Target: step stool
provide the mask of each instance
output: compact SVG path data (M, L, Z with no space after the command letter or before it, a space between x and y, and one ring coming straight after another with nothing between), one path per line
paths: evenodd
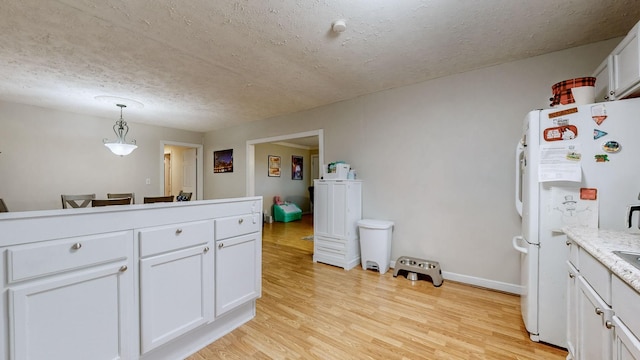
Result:
M414 281L419 279L418 274L426 275L430 277L435 287L438 287L442 285L443 280L441 272L441 268L438 262L434 261L413 258L405 256L401 256L396 260L394 272L393 276L396 277L400 271L405 271L407 272L406 276L408 280Z

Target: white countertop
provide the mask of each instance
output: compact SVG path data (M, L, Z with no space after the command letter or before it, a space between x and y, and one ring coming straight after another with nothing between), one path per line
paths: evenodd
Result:
M640 270L636 268L624 260L613 253L613 251L623 251L636 252L640 253L640 234L634 234L617 231L576 227L568 227L563 229L566 235L594 257L621 279L640 293Z

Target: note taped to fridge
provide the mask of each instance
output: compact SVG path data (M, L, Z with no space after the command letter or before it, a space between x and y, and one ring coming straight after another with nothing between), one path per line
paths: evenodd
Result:
M560 181L581 182L582 178L580 149L580 145L576 143L568 144L560 142L548 145L546 144L540 146L540 159L538 177L538 182Z

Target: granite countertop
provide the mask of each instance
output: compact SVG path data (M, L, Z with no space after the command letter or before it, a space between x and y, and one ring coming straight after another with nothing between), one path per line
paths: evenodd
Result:
M613 253L613 251L623 251L636 252L640 253L640 234L634 234L617 231L576 227L566 227L563 230L567 236L598 260L606 267L626 283L640 293L640 270L636 268L624 260Z

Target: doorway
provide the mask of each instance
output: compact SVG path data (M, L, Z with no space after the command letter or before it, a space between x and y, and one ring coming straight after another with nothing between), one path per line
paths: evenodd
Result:
M182 191L192 193L192 199L201 201L203 192L203 146L199 144L194 144L165 141L161 143L163 156L162 158L163 164L161 168L162 174L159 178L163 180L159 190L164 195L170 195L177 196Z

